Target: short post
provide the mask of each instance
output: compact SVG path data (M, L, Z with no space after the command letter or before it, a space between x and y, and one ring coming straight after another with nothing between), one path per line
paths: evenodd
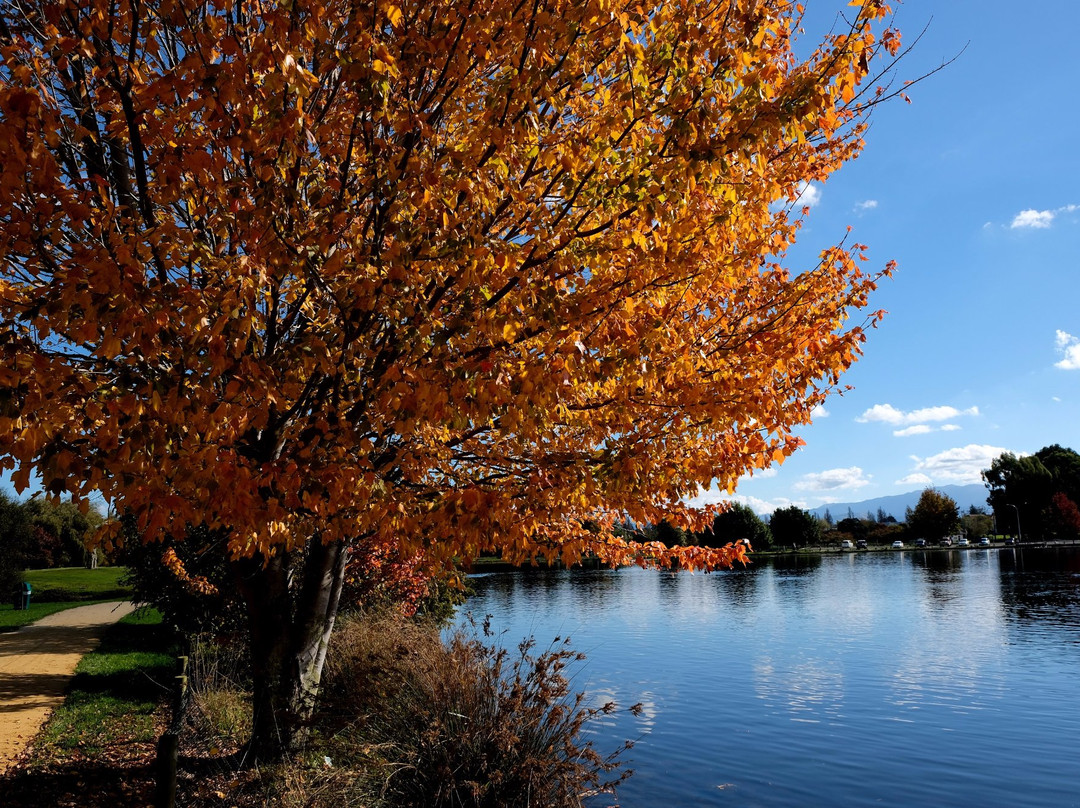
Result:
M188 656L179 656L177 660L177 671L172 725L162 735L157 744L155 808L175 808L178 774L179 728L184 716L188 692L188 678L187 674Z

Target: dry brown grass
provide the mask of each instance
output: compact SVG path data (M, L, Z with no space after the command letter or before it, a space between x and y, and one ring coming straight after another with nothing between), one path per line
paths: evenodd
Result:
M292 808L580 808L587 794L611 789L630 772L620 772L619 751L605 758L580 738L589 719L612 712L614 705L589 710L571 690L566 667L582 658L563 642L537 654L528 641L512 651L495 647L473 633L459 632L444 640L436 626L386 613L344 619L335 633L324 674L321 703L309 750L301 759L251 775L226 776L228 805L271 805ZM228 661L228 648L202 645L193 660L196 711L192 747L230 752L230 739L244 737L247 706L241 667ZM210 787L198 805L212 805L217 787Z
M537 654L529 641L512 651L499 648L472 634L459 631L443 642L435 628L389 616L348 622L336 636L324 691L328 727L335 721L334 744L345 762L358 752L379 781L364 783L392 806L515 808L577 808L586 794L613 788L625 775L619 773L618 753L604 758L580 738L582 728L593 717L613 711L614 704L595 710L582 707L583 695L573 695L565 668L582 658L563 642Z

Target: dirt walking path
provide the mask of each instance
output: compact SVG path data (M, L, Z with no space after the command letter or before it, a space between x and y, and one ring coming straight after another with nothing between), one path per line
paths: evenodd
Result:
M65 691L80 659L96 647L106 629L136 608L133 604L112 602L77 607L47 616L33 624L11 633L0 633L0 774L14 761L40 729L51 711L63 702Z

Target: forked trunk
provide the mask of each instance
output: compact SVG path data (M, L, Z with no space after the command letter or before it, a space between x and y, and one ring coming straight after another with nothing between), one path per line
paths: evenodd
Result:
M275 760L302 747L309 732L330 637L338 609L344 574L346 551L340 542L326 545L314 538L303 553L279 554L265 563L260 558L236 562L235 569L239 589L247 607L253 675L253 712L252 735L246 751L245 763Z

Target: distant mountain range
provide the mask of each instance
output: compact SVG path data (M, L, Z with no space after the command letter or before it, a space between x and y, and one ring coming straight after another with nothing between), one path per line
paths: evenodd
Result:
M834 520L838 521L848 516L849 509L856 518L866 518L868 512L875 517L879 508L899 521L903 521L907 508L915 508L924 488L902 494L880 497L857 502L831 503L808 509L809 513L822 518L827 509ZM936 486L937 490L947 495L956 501L958 508L962 514L968 511L970 506L987 507L988 488L981 484Z

